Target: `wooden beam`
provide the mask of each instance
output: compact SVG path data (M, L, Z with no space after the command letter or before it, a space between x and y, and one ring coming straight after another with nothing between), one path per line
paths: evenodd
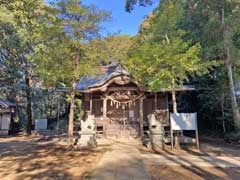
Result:
M155 108L155 112L157 109L157 93L155 91L155 93L154 96L155 94L154 98L154 102L155 106L154 104Z
M140 111L139 109L140 115L140 135L142 139L144 134L143 129L143 99L142 97L139 101L139 103Z
M109 86L108 91L120 91L118 90L123 91L135 91L139 90L139 87L110 87Z
M107 99L105 97L103 100L103 118L107 118Z
M93 108L93 105L92 94L90 96L90 113L92 116L93 110L92 112Z

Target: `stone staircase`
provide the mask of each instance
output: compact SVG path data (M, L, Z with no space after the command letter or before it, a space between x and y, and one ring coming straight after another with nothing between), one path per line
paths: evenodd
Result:
M126 127L127 128L123 128L123 125L113 124L115 125L108 125L106 128L105 132L105 136L108 138L130 138L130 130Z

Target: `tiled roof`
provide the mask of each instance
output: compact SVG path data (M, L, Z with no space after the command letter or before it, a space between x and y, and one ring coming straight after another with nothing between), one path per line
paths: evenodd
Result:
M109 80L115 77L123 75L128 76L130 76L130 74L124 69L122 65L118 64L114 65L108 66L102 66L100 75L96 76L85 76L81 78L77 84L77 90L81 91L85 91L91 88L99 87L103 85ZM175 88L175 91L194 91L195 89L195 87L188 85L183 85ZM167 92L172 90L167 88L163 88L158 92Z
M0 99L0 105L6 108L16 106L16 104L9 101L5 99Z
M118 65L115 65L107 67L102 67L102 72L100 75L96 76L87 76L80 78L79 82L77 84L77 90L82 91L86 90L89 88L97 87L102 85L107 81L114 77L118 76L123 75L129 76L130 75L120 64L116 64Z

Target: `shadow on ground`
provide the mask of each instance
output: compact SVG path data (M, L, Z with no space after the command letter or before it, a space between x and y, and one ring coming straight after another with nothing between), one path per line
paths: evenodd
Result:
M45 138L10 137L11 138L0 138L0 175L1 179L12 179L10 180L26 179L30 180L35 179L82 179L86 172L92 169L96 163L100 158L104 152L108 150L109 146L107 144L106 146L102 145L95 149L87 149L77 150L55 144L51 141Z

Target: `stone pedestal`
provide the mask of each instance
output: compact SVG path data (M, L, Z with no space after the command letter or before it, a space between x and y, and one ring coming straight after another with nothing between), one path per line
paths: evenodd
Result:
M163 133L162 131L158 129L154 129L153 131L153 128L150 132L150 138L151 144L153 149L156 149L163 148Z
M79 134L80 137L78 141L77 145L81 147L96 147L97 145L96 136L96 132L94 131L80 131Z
M96 147L97 145L96 137L95 124L94 115L91 115L89 112L85 120L81 120L81 131L79 131L79 137L77 141L77 146L80 147Z
M156 118L154 114L149 114L151 115L148 115L149 126L150 136L150 141L153 149L156 149L163 148L164 143L163 139L164 133L164 129L161 121L157 119Z

